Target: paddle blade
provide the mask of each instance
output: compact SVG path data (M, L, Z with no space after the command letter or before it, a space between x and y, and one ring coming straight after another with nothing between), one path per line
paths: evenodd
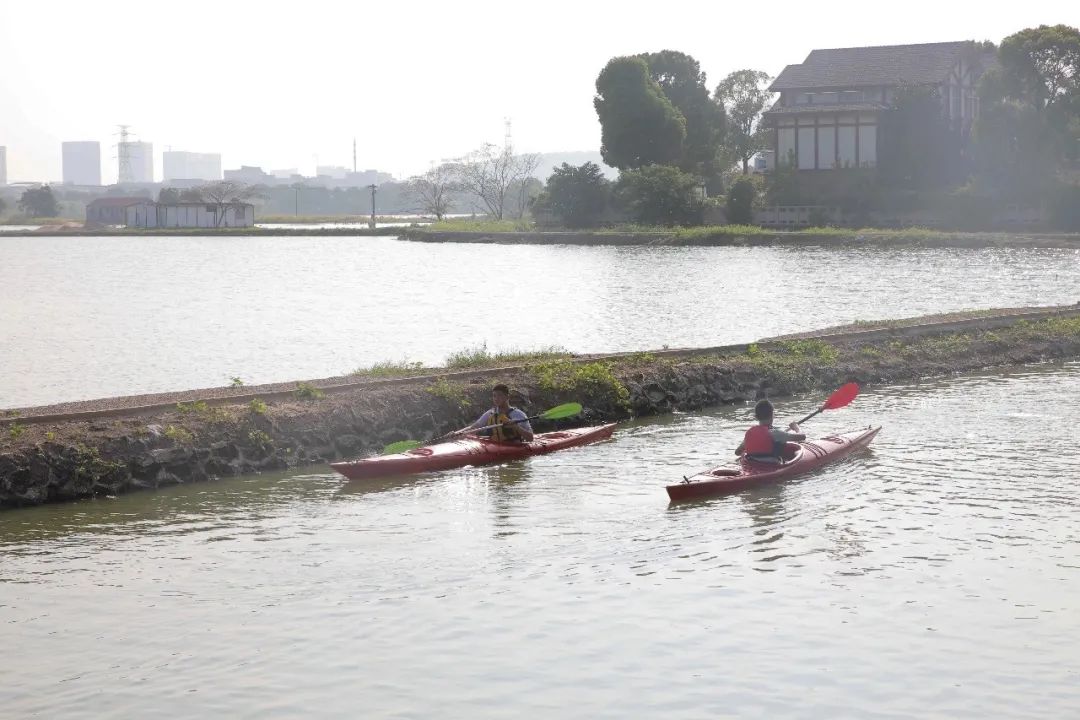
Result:
M824 405L822 409L826 410L837 409L845 406L851 403L858 394L860 389L857 383L847 383L841 387L830 396Z
M390 454L395 454L404 452L424 446L422 442L409 440L403 440L388 445L384 447L381 454L385 455Z
M569 403L557 406L545 412L539 416L541 419L550 420L562 419L580 414L583 408L581 404L577 403Z

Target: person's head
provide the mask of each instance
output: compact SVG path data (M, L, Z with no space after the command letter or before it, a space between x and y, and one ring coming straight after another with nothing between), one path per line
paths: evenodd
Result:
M504 384L496 384L492 390L492 399L496 406L503 406L508 404L510 392L508 386Z
M774 409L772 403L766 399L762 399L755 405L754 412L755 418L762 424L768 425L772 423Z

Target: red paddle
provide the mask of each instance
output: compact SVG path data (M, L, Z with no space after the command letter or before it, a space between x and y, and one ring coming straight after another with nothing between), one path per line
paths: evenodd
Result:
M844 385L834 392L827 400L823 406L798 422L799 425L809 420L825 410L829 410L841 408L851 403L857 395L860 389L858 385L852 382Z

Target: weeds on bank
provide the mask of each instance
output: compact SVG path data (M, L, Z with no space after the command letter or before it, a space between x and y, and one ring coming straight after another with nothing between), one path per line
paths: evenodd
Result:
M454 352L447 356L445 363L446 369L473 369L507 364L512 363L573 357L572 353L560 346L549 346L533 350L512 349L494 352L489 352L485 342L480 345Z
M265 432L260 430L254 429L247 434L247 439L252 446L262 449L270 449L273 445L273 439Z
M404 359L400 361L386 361L378 362L369 367L359 368L351 372L352 376L379 378L380 377L399 377L412 375L423 370L424 362L414 362Z
M248 405L248 408L251 414L256 415L265 415L268 411L268 406L266 402L258 398L253 398Z
M615 363L608 361L580 364L563 359L537 363L529 368L541 389L551 392L571 394L593 400L608 400L623 408L628 408L630 403L630 392L614 373Z
M821 366L830 367L839 361L839 352L837 348L823 341L810 339L777 342L774 348L766 349L755 343L749 346L746 353L751 365L757 372L786 384L801 385L812 382L814 369Z
M325 398L326 394L325 392L309 383L299 383L294 392L294 396L298 399L308 401L315 401Z
M470 405L465 387L461 384L448 381L446 378L441 377L436 379L433 383L426 388L427 392L449 403L457 406L462 409L467 409Z
M16 422L15 422L10 425L8 433L11 440L17 440L26 432L27 428L26 426Z
M212 407L205 401L200 400L189 402L179 402L176 406L178 412L185 415L192 415L206 422L219 424L229 422L232 418L228 410L222 407Z
M176 444L186 446L192 445L194 441L194 435L187 429L173 425L169 425L163 432L164 436Z
M98 450L79 443L75 448L75 459L76 465L75 470L76 474L97 481L112 474L122 471L126 467L123 462L106 460L101 458Z

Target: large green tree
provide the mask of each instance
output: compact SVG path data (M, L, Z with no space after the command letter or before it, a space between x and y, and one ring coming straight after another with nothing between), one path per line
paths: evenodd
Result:
M692 225L700 223L703 215L703 203L699 179L674 167L658 165L651 165L636 170L626 171L621 174L614 191L615 202L628 213L635 222L652 225Z
M548 179L545 190L536 201L536 209L543 209L558 217L566 227L576 228L594 225L602 215L607 205L610 192L610 183L604 176L599 166L591 162L587 162L580 166L574 166L564 163L555 169Z
M714 97L726 110L728 128L724 145L730 155L741 162L744 176L749 173L749 161L754 155L768 147L768 135L761 123L762 116L773 96L767 89L771 77L763 71L743 69L731 73L720 82L715 91Z
M1076 161L1080 148L1080 31L1065 24L1025 29L1004 39L998 51L996 67L984 74L979 86L980 113L974 129L974 149L978 180L993 190L1015 198L1032 200L1052 187L1057 170L1067 161Z
M57 217L60 213L60 206L50 186L46 184L35 188L29 188L24 191L20 198L18 205L23 212L32 217Z
M670 49L637 56L646 62L650 76L657 84L674 107L678 110L685 120L686 134L681 154L676 164L685 171L705 177L710 177L717 172L717 152L726 132L725 108L711 98L706 83L706 74L701 71L699 62L690 55Z
M915 190L937 189L947 181L950 168L956 167L956 143L952 141L940 94L936 88L925 85L906 85L896 89L890 108L881 114L878 154L879 175L884 185Z
M597 78L594 105L601 125L602 137L601 153L605 163L622 170L638 168L651 164L671 164L681 160L686 132L686 120L667 97L657 82L650 77L648 65L639 57L616 57L609 61Z

